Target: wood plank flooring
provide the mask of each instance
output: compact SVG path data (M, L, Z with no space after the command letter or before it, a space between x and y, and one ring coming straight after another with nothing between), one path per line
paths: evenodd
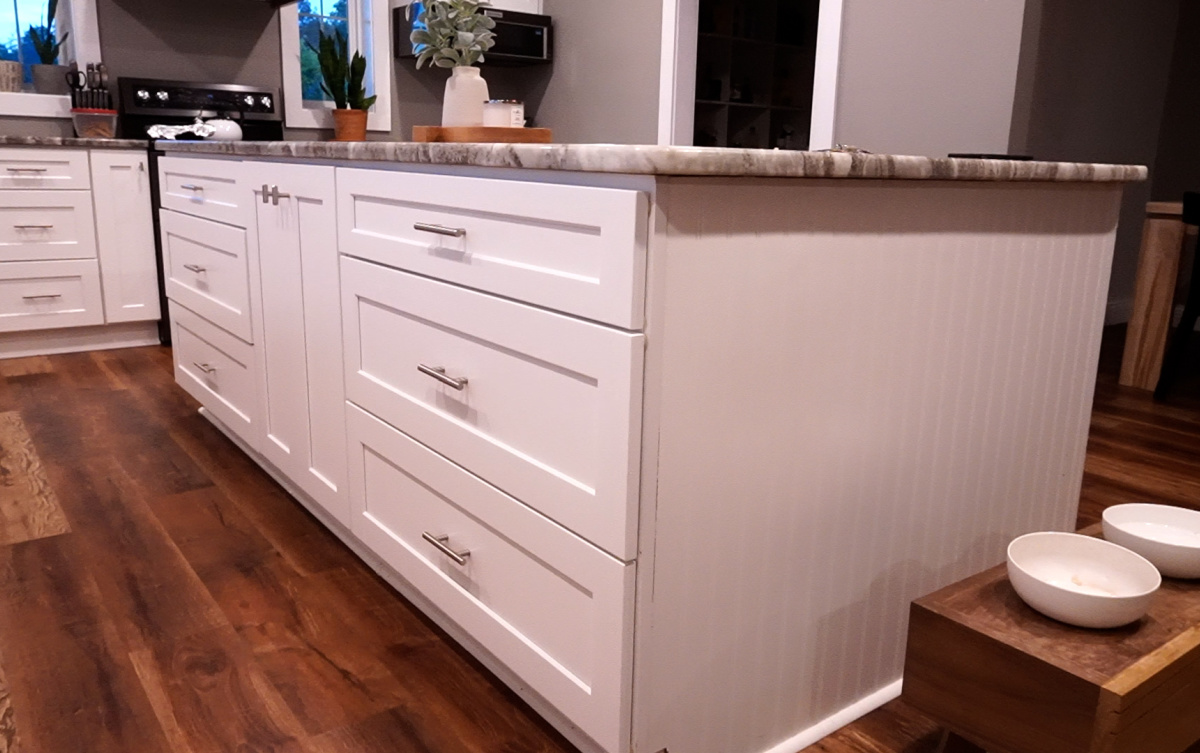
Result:
M195 402L173 384L168 349L137 349L0 361L0 752L242 753L573 753L574 748L367 568L201 416ZM1177 398L1165 406L1115 384L1120 332L1105 345L1079 515L1080 525L1094 522L1107 504L1138 499L1200 506L1200 383L1182 384ZM806 749L803 753L933 753L941 730L901 701L894 701Z

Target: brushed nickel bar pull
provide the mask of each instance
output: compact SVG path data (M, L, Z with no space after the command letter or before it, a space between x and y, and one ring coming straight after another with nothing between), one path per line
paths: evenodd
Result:
M22 230L31 229L54 229L54 224L18 224L12 226L16 229Z
M268 184L263 184L261 188L261 200L263 204L268 204L270 199L270 188Z
M272 195L271 197L273 206L278 206L281 198L285 199L290 198L290 194L280 192L278 186L272 185L271 189Z
M456 552L448 546L449 535L436 536L428 532L423 532L421 537L458 565L465 566L471 551L467 550Z
M34 173L43 173L48 172L48 168L17 167L7 167L6 170L12 173L21 173L25 172Z
M202 372L206 374L211 374L217 371L217 368L210 365L206 363L204 364L193 362L193 365Z
M57 299L62 297L62 294L40 294L36 295L26 295L22 296L23 299L28 300Z
M190 184L181 184L180 187L182 190L199 191L203 191L204 187L200 185Z
M467 377L450 377L446 375L444 367L433 367L423 364L419 364L417 368L418 371L429 376L446 385L460 391L464 389L468 383Z
M194 273L199 274L206 272L206 267L194 264L186 264L183 265L185 269Z
M419 222L414 224L414 229L419 231L454 237L463 237L467 232L465 228L454 228L433 224Z

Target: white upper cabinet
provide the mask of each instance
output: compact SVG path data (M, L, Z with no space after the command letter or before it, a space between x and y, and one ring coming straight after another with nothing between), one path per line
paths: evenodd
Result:
M104 293L105 320L110 323L160 319L159 291L155 255L154 233L147 154L141 151L96 151L91 155L91 174L101 277Z

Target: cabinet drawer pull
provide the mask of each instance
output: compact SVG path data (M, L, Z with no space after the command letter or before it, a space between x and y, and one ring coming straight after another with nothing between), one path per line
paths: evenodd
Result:
M6 170L11 173L43 173L48 172L48 168L18 167L7 167Z
M211 374L216 372L217 368L206 363L202 364L201 363L193 362L193 365L198 369L205 374Z
M63 294L40 294L36 295L27 295L21 296L25 300L32 300L55 299L61 298Z
M419 231L453 237L463 237L467 232L465 228L454 228L433 224L419 222L414 224L414 229Z
M181 184L180 187L182 190L199 191L203 191L204 187L200 185L190 184Z
M442 383L455 389L461 391L467 386L469 380L465 377L451 377L446 375L444 367L433 367L423 364L419 364L417 368L418 371L431 377Z
M19 230L26 230L33 229L47 230L55 228L53 224L17 224L12 226Z
M449 535L436 536L428 532L423 532L421 537L457 564L463 566L467 564L467 559L470 555L470 550L465 550L456 552L448 546Z
M206 273L206 267L194 264L185 264L184 267L187 270L197 274Z

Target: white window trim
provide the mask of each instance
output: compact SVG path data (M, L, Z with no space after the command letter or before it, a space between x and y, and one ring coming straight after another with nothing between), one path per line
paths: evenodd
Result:
M101 56L95 0L62 0L60 7L60 31L70 32L69 47L72 52L71 59L79 61L101 61ZM70 118L70 97L63 95L52 95L23 92L0 92L0 116L43 118Z
M333 127L332 106L324 108L306 108L303 101L300 63L299 14L297 4L290 4L280 8L280 29L282 53L285 114L285 125L290 128L313 128L328 129ZM372 79L366 88L378 97L368 114L368 131L391 131L391 71L390 10L388 0L363 0L371 14L369 51L372 59ZM354 0L350 2L351 24L358 29L362 26ZM352 51L356 44L351 40Z

